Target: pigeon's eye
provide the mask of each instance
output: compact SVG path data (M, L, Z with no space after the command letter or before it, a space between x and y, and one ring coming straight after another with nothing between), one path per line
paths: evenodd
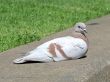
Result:
M79 25L78 28L81 28Z

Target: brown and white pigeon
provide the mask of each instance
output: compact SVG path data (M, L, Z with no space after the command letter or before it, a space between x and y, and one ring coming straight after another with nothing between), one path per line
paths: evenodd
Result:
M33 50L28 53L27 54L26 56L16 59L13 61L14 63L19 64L24 63L30 61L48 62L53 62L54 60L54 62L66 60L73 59L77 59L82 57L85 56L86 52L87 54L88 48L88 39L86 35L87 35L86 25L85 24L80 22L81 23L76 23L76 25L74 27L74 32L72 33L75 33L71 36L60 37L49 41L45 43L42 44Z

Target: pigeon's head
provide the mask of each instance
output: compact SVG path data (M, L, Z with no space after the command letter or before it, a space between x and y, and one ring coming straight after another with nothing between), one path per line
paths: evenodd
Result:
M86 33L87 33L86 27L87 27L84 23L80 22L78 23L76 23L74 28L75 30L75 32Z

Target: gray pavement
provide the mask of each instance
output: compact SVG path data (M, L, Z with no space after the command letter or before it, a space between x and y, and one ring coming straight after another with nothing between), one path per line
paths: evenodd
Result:
M12 61L17 58L21 56L21 54L25 53L31 50L42 43L51 39L58 37L67 35L71 35L71 34L73 30L72 28L66 30L55 34L45 38L38 42L37 41L30 43L26 45L23 45L13 49L0 53L0 82L110 82L110 42L110 15L86 22L87 25L88 23L88 33L90 44L89 52L87 53L87 57L82 59L65 61L60 62L44 63L36 63L18 64L13 64Z

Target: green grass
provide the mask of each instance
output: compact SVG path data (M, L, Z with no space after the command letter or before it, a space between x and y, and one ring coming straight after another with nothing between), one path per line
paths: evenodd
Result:
M54 33L57 32L61 31L70 27L77 22L80 21L84 22L91 19L108 14L110 14L110 0L0 0L0 52L4 51L8 49L13 48L17 46L31 42L35 40L39 40L44 37Z

